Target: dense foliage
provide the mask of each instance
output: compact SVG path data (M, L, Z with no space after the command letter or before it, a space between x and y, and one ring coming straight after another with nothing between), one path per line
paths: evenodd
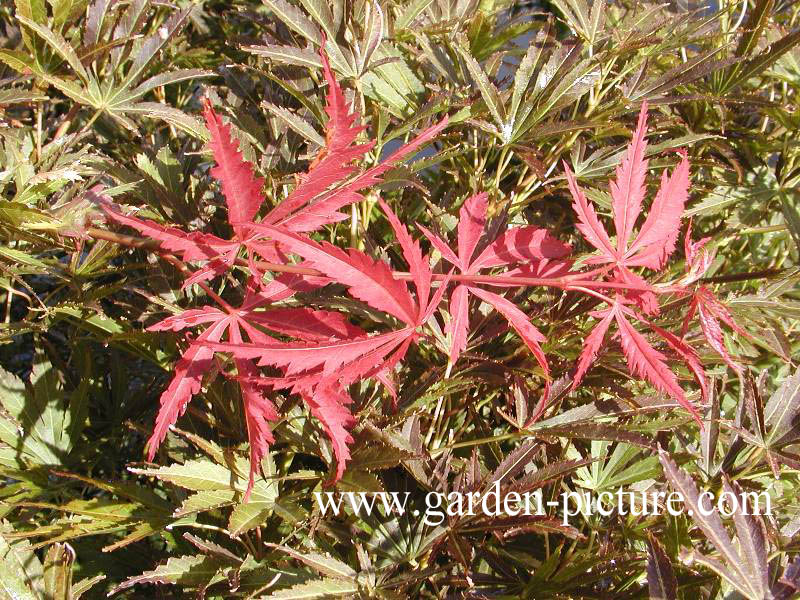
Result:
M745 1L693 12L659 3L560 0L534 5L498 1L182 0L15 0L0 7L0 271L4 317L0 330L0 598L156 597L261 598L799 598L800 378L793 355L800 339L800 144L800 5L772 0ZM602 513L577 506L565 522L559 501L540 516L449 515L436 525L415 514L322 514L313 492L406 492L422 511L428 492L486 492L497 485L504 493L541 491L547 501L569 492L681 492L691 515ZM769 498L771 515L703 511L703 493Z

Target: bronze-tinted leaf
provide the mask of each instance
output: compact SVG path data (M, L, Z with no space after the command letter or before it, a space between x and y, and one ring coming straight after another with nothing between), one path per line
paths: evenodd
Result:
M648 534L647 580L648 584L650 600L677 600L677 582L672 565L663 547L654 534Z

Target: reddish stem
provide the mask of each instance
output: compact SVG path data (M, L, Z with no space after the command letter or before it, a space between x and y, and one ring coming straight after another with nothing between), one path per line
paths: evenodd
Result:
M230 315L236 310L208 286L205 282L197 281L196 284L205 291L207 295L215 301L227 311ZM180 260L173 255L164 253L162 254L162 258L177 268L183 273L187 275L191 275L191 272L187 266Z
M442 281L449 278L450 281L480 284L520 286L546 286L567 290L576 287L588 287L650 291L659 291L646 286L638 286L620 282L603 282L582 280L576 278L607 272L608 266L588 272L574 274L556 278L544 278L492 275L460 274L433 274L432 281ZM87 233L92 238L104 240L131 247L144 248L158 252L165 257L175 257L162 249L157 241L127 235L123 235L96 228L88 228ZM260 269L266 271L290 273L313 276L326 276L321 272L312 268L295 265L280 264L263 261L252 262ZM412 280L414 276L410 272L393 271L394 277L400 280ZM248 262L240 258L234 263L241 266L249 266ZM208 293L208 287L203 284L200 286ZM183 269L187 268L181 263Z

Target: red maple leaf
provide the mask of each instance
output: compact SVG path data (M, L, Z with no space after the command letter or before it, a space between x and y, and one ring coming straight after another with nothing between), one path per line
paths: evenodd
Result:
M163 226L152 221L124 215L107 202L103 204L107 215L116 222L136 229L141 233L160 242L163 249L171 251L189 262L202 262L203 266L184 282L184 287L213 278L224 273L232 266L240 251L244 248L268 260L280 260L274 249L260 241L257 236L252 236L247 225L255 216L264 200L261 190L265 180L255 177L253 165L245 160L239 148L239 142L232 135L230 125L224 123L206 100L204 108L205 121L210 134L210 145L216 164L211 170L211 174L220 182L228 210L228 219L235 231L232 240L225 240L212 234L196 232L187 233L177 228Z
M675 249L684 207L688 195L689 165L686 153L682 152L682 160L670 176L663 172L659 189L637 236L631 241L633 231L642 211L648 162L644 157L646 146L645 136L648 104L643 103L633 138L610 186L616 243L612 242L602 225L593 206L579 187L569 167L565 165L566 176L578 219L577 227L584 237L599 253L586 259L587 264L614 266L614 281L632 285L630 290L622 289L609 304L609 308L591 314L601 320L586 338L573 380L573 389L577 387L596 357L611 323L616 321L618 338L630 371L652 383L655 388L671 396L699 420L699 414L688 401L675 376L666 365L666 357L650 345L644 336L633 327L628 317L647 323L682 358L698 381L705 397L707 389L703 369L694 350L676 336L636 315L626 304L633 302L647 312L658 313L657 298L643 278L630 270L637 266L659 271Z
M629 370L636 375L648 381L658 390L669 395L690 412L699 422L700 418L698 412L688 400L679 384L675 375L666 364L666 357L652 346L643 335L634 328L629 318L647 322L626 306L626 300L618 294L609 308L591 313L599 322L585 340L573 381L573 389L578 385L596 357L612 322L616 322L618 330L616 336L622 348ZM652 324L648 323L686 362L697 379L705 396L707 390L704 373L698 358L691 347L672 334Z
M725 324L732 330L745 337L751 338L750 334L737 324L728 309L706 285L700 285L691 292L689 309L684 319L683 330L684 335L693 316L697 314L701 329L709 345L722 358L724 362L738 374L742 374L742 368L729 353L725 344L721 323ZM696 242L691 240L691 221L687 228L685 239L686 273L685 285L700 280L711 265L713 260L713 253L706 250L705 246L710 238L704 238Z
M614 266L614 279L641 288L627 293L645 312L658 313L658 304L655 295L647 290L648 284L643 278L632 272L630 268L643 267L659 271L674 251L680 227L680 222L688 195L689 177L689 164L686 153L682 151L682 159L671 175L663 172L659 189L636 237L631 241L632 233L641 213L646 190L645 180L648 162L644 157L647 144L645 138L648 104L644 102L641 108L637 127L623 159L616 171L616 179L610 183L612 202L612 213L616 235L615 243L607 234L593 206L579 186L569 166L565 163L565 173L578 219L577 228L598 253L586 259L586 264L595 265L608 264Z
M488 194L481 193L468 198L462 205L459 215L457 246L458 254L454 253L442 239L421 225L419 227L445 260L457 267L463 275L474 275L485 269L493 267L523 265L517 269L502 274L506 275L557 276L569 270L570 263L563 260L570 253L570 247L554 238L545 230L530 226L514 227L507 230L490 243L475 257L476 250L485 228ZM549 379L549 371L546 358L540 345L546 339L531 323L528 317L514 304L499 294L468 284L458 284L450 295L450 320L446 328L450 338L449 360L453 365L466 347L469 328L469 294L474 295L495 308L509 323L530 350Z
M329 117L326 139L327 146L298 185L287 198L265 216L262 223L281 226L292 232L308 232L317 230L323 225L347 219L348 215L337 211L346 206L362 200L359 191L380 183L382 175L440 133L449 122L446 117L437 124L428 128L409 142L395 150L380 163L362 172L342 185L332 185L344 181L357 170L349 165L354 160L362 157L375 146L374 140L357 146L352 144L364 126L353 126L359 115L349 111L341 89L331 71L325 54L321 53L324 74L329 86L326 110Z
M242 344L246 336L250 342L268 344L274 340L261 329L307 341L328 340L361 336L365 333L351 324L340 313L302 308L281 308L269 310L257 310L270 300L251 288L242 305L237 309L227 306L223 309L209 306L185 311L149 327L149 331L179 331L203 325L207 328L192 340L175 367L175 375L160 399L160 407L152 433L148 441L148 460L152 461L169 428L184 412L192 397L199 392L204 375L209 371L215 353L214 344L227 337L230 344ZM259 381L260 371L252 360L238 357L233 361L238 372L234 378L240 385L250 449L250 475L245 499L249 496L259 464L273 440L269 424L278 420L278 412L266 392L271 386L267 380Z
M447 126L447 118L428 128L385 158L381 163L360 172L353 162L363 157L374 145L374 141L355 145L358 134L366 127L354 125L359 116L348 107L341 88L331 71L325 53L320 51L324 75L328 85L326 111L329 117L326 127L326 146L321 157L312 163L307 173L301 176L299 185L281 202L264 216L260 222L281 227L289 231L310 232L348 217L340 209L363 199L358 192L381 182L381 176L433 138ZM258 273L253 257L276 263L284 262L273 243L268 242L251 227L264 200L262 191L264 180L255 176L253 165L244 158L228 124L224 124L207 100L204 107L205 122L210 134L210 146L216 162L210 173L220 182L228 209L228 219L234 230L233 239L225 240L211 234L196 232L188 233L176 228L163 226L150 220L124 215L108 201L101 203L110 218L160 242L163 249L173 252L188 262L202 262L203 266L184 282L185 286L224 274L233 264L242 250L247 250L251 271Z

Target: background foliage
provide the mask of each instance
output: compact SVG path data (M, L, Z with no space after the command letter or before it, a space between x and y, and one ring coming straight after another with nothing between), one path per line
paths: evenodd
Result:
M690 12L653 3L558 0L541 4L437 0L398 2L252 1L20 0L0 6L0 273L2 312L0 359L0 517L0 598L131 597L311 597L790 598L797 596L797 562L800 378L795 372L800 302L797 265L800 242L800 111L800 7L791 1L757 0ZM380 191L405 223L418 222L451 238L463 199L485 190L496 223L541 225L581 252L590 250L576 233L562 162L566 160L596 205L611 207L606 185L621 157L643 99L650 103L650 168L674 167L676 146L687 147L693 170L689 209L697 237L710 236L717 256L705 279L749 335L725 332L729 350L744 367L739 375L704 344L699 329L686 332L711 376L713 393L702 431L687 413L628 375L620 349L609 344L576 392L569 392L570 377L596 302L570 292L532 289L517 299L549 341L544 345L556 382L548 405L541 406L536 362L500 319L485 317L474 330L463 358L449 369L444 332L430 331L441 344L415 347L398 374L398 410L374 382L356 386L353 458L336 490L481 491L502 478L504 489L543 489L547 498L566 490L706 490L742 489L770 494L774 515L755 519L583 515L564 528L557 517L535 520L455 518L435 528L413 518L320 517L310 495L328 478L332 452L319 426L295 399L283 398L274 444L248 503L241 502L247 483L247 439L236 386L220 377L207 386L171 433L153 465L141 460L161 392L182 349L174 334L144 332L146 326L204 300L203 289L182 287L179 271L145 251L95 236L106 225L85 192L100 182L115 200L154 220L226 236L230 234L218 187L209 174L208 134L199 116L203 96L232 124L246 157L255 163L270 202L280 199L325 143L320 45L324 45L336 73L376 142L368 164L447 113L450 125L416 160L390 172ZM347 220L325 230L328 241L385 257L397 254L391 230L368 194ZM333 293L304 298L319 308L346 308L361 325L371 322ZM677 328L679 312L666 308L659 321ZM663 278L679 277L685 265L673 259ZM686 390L699 399L688 372L681 373ZM237 285L233 278L215 284L220 294Z

